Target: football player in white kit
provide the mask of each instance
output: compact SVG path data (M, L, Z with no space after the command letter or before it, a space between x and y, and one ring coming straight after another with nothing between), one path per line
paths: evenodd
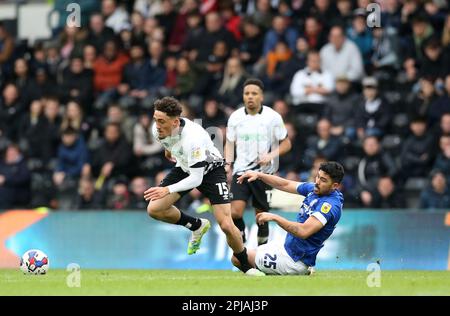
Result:
M226 175L224 167L225 162L219 151L214 145L207 131L197 124L185 118L180 117L182 110L181 105L177 99L170 97L165 97L155 102L154 119L155 123L152 128L153 134L165 149L167 157L176 160L176 165L157 187L151 187L144 192L144 199L149 202L147 209L148 214L153 218L168 223L185 226L193 232L188 244L188 255L193 254L199 249L202 237L210 227L210 222L206 219L195 218L184 213L174 206L175 202L194 188L199 189L210 201L214 211L214 215L220 227L226 236L228 245L232 248L234 255L240 262L240 270L249 275L258 275L262 273L251 267L248 261L247 255L239 229L235 226L231 217L231 208Z
M228 173L232 171L231 195L232 219L241 232L244 242L246 241L245 232L245 224L243 218L244 211L250 198L256 214L269 211L270 207L268 197L272 188L261 180L250 182L245 180L241 183L237 183L237 178L247 171L251 170L271 174L275 173L278 168L278 156L285 154L291 149L291 144L281 115L272 109L262 104L264 97L263 93L264 87L262 82L258 79L249 79L244 82L243 96L244 106L233 112L228 120L227 129L227 138L225 150L225 156L228 163L226 167ZM258 225L257 241L259 246L268 242L269 228L268 221Z

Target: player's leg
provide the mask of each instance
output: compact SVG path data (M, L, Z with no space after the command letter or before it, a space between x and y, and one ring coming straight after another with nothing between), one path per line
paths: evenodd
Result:
M241 234L244 243L246 242L245 227L246 229L245 223L243 218L245 207L246 209L246 201L240 200L233 200L231 202L232 218L235 225L239 230Z
M173 205L177 201L184 195L188 193L188 191L177 193L171 193L161 199L149 202L147 209L148 214L153 218L165 222L183 226L194 232L201 230L201 227L210 226L209 221L195 217L190 216L183 212ZM189 175L185 173L179 168L174 168L163 180L159 186L166 186L178 182Z
M256 250L254 249L250 249L248 250L247 251L247 256L249 264L254 268L256 268L255 262ZM233 265L240 269L241 266L239 260L233 255L231 259Z
M262 224L257 224L258 228L257 235L257 240L258 246L265 244L268 242L269 234L269 222L266 222ZM263 210L255 208L255 215L262 212L266 212L270 210Z
M246 209L247 202L250 196L250 192L248 184L246 180L241 184L237 183L237 179L238 175L234 175L231 184L231 206L233 222L240 231L243 239L244 244L246 242L245 229L245 223L243 218L245 207Z
M270 211L269 199L268 196L270 193L271 187L259 180L258 180L249 184L252 195L252 204L255 209L255 214L262 212L266 212ZM258 223L258 229L257 236L258 246L262 245L267 243L269 236L269 224L270 223L266 222L260 225Z
M239 267L243 272L247 272L248 270L252 268L248 260L248 256L246 248L244 246L242 238L239 230L234 224L231 215L231 203L221 204L215 204L211 201L214 212L214 215L222 231L225 233L228 244L233 251L233 256L236 257L240 264Z
M248 262L247 255L239 229L234 224L231 215L230 193L227 183L226 173L224 167L218 167L204 176L202 184L198 188L210 201L213 208L214 215L222 231L225 233L228 245L232 248L234 255L240 262L241 270L244 272L252 268Z

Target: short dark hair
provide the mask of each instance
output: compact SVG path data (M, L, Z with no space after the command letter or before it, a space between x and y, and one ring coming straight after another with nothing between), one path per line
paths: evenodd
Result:
M170 117L178 117L181 115L182 111L182 107L179 101L173 97L165 97L161 99L158 99L154 104L155 110L160 111L165 113Z
M344 170L343 166L339 163L337 162L331 161L329 162L325 162L320 165L319 169L328 174L334 183L339 183L343 180L344 174Z
M264 90L264 85L262 81L256 78L250 78L245 81L243 86L244 88L248 85L255 85L259 87L263 92Z

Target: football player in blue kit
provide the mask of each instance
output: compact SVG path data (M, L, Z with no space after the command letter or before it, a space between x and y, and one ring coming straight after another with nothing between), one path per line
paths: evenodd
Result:
M338 188L344 176L344 168L338 162L325 162L321 164L314 183L303 183L287 180L276 176L253 171L248 171L238 178L241 183L245 178L250 182L259 179L276 189L305 196L295 222L286 219L276 214L266 212L258 213L256 219L259 225L272 220L288 233L283 244L272 242L260 246L255 250L248 250L248 260L251 265L266 274L275 275L309 275L316 262L316 256L334 230L341 216L344 198ZM232 263L239 268L239 260L232 256Z

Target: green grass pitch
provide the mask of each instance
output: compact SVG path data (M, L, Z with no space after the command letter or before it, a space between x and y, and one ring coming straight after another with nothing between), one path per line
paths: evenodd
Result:
M312 276L280 276L248 277L239 272L210 270L81 270L81 287L68 287L66 282L69 272L62 270L50 270L48 274L40 276L24 275L18 270L11 269L0 270L0 296L11 295L134 295L169 296L173 295L182 296L224 296L233 295L237 296L302 295L450 295L450 271L381 271L381 287L368 287L366 282L369 272L363 271L318 271Z

